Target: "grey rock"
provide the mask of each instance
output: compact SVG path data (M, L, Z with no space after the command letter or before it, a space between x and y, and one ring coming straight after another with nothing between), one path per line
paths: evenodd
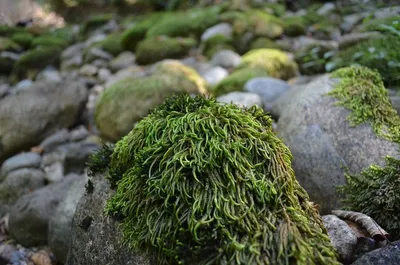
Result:
M90 63L98 68L107 68L109 64L108 60L102 59L96 59L92 62Z
M60 72L54 69L46 69L41 72L40 72L36 78L36 80L44 81L61 82L62 80L62 78Z
M57 152L52 152L50 153L44 154L43 158L42 167L46 167L58 162L59 162L62 164L64 164L65 159L66 155L65 153Z
M131 77L138 78L146 75L146 72L140 67L136 66L132 66L121 70L116 73L110 77L104 86L107 87L108 87L116 83L121 80L126 79L124 78Z
M78 54L82 54L83 50L85 46L85 44L83 43L78 43L71 46L70 46L62 52L61 56L62 60L66 60L71 58L77 55Z
M396 265L400 264L400 241L396 241L386 246L379 249L377 249L368 253L364 255L360 258L355 261L352 265Z
M221 81L223 79L229 75L229 72L225 69L219 66L216 66L211 69L204 74L203 77L210 85L215 85Z
M43 171L38 169L30 168L20 168L22 169L17 169L7 174L5 179L0 185L0 217L10 211L10 207L23 195L40 188L45 186L45 177Z
M69 133L67 129L62 129L51 135L45 139L40 143L40 146L43 150L46 153L50 152L56 149L56 147L63 144L68 142L70 138L70 137Z
M220 23L218 24L213 26L209 28L203 33L201 37L201 41L203 42L217 35L222 35L228 38L232 38L233 28L232 30L232 25L228 23Z
M89 64L96 60L97 59L102 59L108 61L110 61L113 57L112 55L108 53L97 47L92 47L88 49L84 56L84 63Z
M10 86L7 84L3 84L1 85L0 86L0 99L1 99L7 95L9 94L10 90Z
M49 223L55 212L57 207L66 195L73 182L80 177L77 175L70 175L65 177L62 182L54 183L23 196L18 200L11 210L9 218L9 230L10 234L17 242L26 247L42 245L47 243Z
M24 168L39 168L42 160L41 156L37 153L32 152L28 152L26 153L22 153L14 156L4 161L0 170L0 181L2 180L1 176L5 176L10 172L17 169Z
M356 13L344 16L343 18L343 22L340 26L341 29L345 32L349 32L353 29L354 29L357 24L361 22L364 18L368 16L368 12L365 12L361 13Z
M327 40L321 40L308 37L304 36L300 36L292 39L292 48L294 52L306 49L311 46L316 46L320 47L325 50L334 50L338 49L339 45L337 41Z
M19 54L8 51L4 51L0 53L0 57L4 58L8 58L12 60L13 61L17 61L22 56Z
M65 198L61 201L49 223L48 238L48 243L50 248L59 262L65 263L68 253L70 240L71 238L72 220L76 210L77 205L79 201L85 192L85 185L87 181L87 177L80 177L80 178L73 182Z
M254 105L256 105L261 108L263 107L261 97L258 95L253 93L243 92L232 92L227 94L217 97L217 101L219 102L228 103L232 103L239 106L244 107L250 107Z
M344 49L354 45L360 42L374 38L378 38L382 36L379 32L364 32L362 33L353 33L342 36L339 40L339 47L340 49Z
M180 60L177 60L180 62L187 66L188 66L194 69L201 75L203 75L208 71L213 68L213 67L214 66L207 62L198 61L196 58L192 57L188 57ZM171 59L167 59L163 61L167 61Z
M98 77L102 82L106 82L111 76L112 74L110 70L106 68L103 68L99 69L98 73Z
M341 261L348 263L351 259L357 243L357 237L354 231L348 226L346 222L334 215L326 215L321 217L324 225L328 232L332 244L336 249L339 255Z
M28 89L33 85L33 81L28 79L24 79L26 80L23 80L17 83L14 87L13 92L18 92Z
M103 40L107 38L107 35L103 33L98 33L100 34L95 34L88 39L84 42L84 47L89 47L93 44L97 42L103 41Z
M114 72L127 68L134 65L135 63L136 58L135 54L129 51L124 51L115 58L110 62L110 69Z
M79 74L83 75L84 76L90 76L88 77L95 76L98 72L98 68L96 66L89 64L84 64L79 70Z
M11 95L0 100L0 162L12 155L18 152L31 147L39 143L48 136L60 129L72 126L78 119L87 100L87 89L79 83L75 82L36 82L29 90L21 92L15 95Z
M64 176L64 164L61 162L56 162L54 163L49 165L43 168L44 169L47 182L52 183L58 182L62 180Z
M135 252L131 250L125 245L121 244L121 231L119 230L117 221L105 214L104 209L106 205L106 201L115 193L110 189L109 184L103 176L97 176L90 179L93 186L93 191L82 196L78 204L73 221L70 248L66 264L71 265L96 265L100 264L115 265L119 265L123 264L130 265L154 265L150 258L144 254Z
M69 136L70 141L75 142L83 140L87 137L89 136L89 132L85 126L80 126L70 132L70 138Z
M248 92L257 94L261 97L265 112L266 111L270 111L272 108L274 102L281 96L291 88L288 83L279 79L272 78L266 77L258 77L252 79L245 83L244 90Z
M393 107L397 112L400 116L400 96L391 96L390 99Z
M399 157L397 144L378 138L369 124L365 124L355 127L351 126L347 118L351 112L343 107L333 106L337 99L324 95L334 88L335 80L330 79L328 75L324 75L308 84L289 91L280 102L283 108L278 123L277 133L289 147L294 157L292 166L300 183L308 192L312 200L319 204L321 213L328 213L331 209L340 207L342 197L337 193L336 186L345 184L345 166L351 174L357 173L373 164L383 165L385 155Z
M61 62L60 69L64 71L69 70L76 69L80 67L83 63L83 56L80 52L80 54L76 54L76 55L70 58L66 59Z
M212 57L211 62L213 65L220 66L224 68L234 68L240 64L241 60L241 59L240 55L230 50L222 50L215 53Z
M327 2L329 3L326 3L321 7L317 10L317 14L323 16L328 14L336 8L334 3L333 3Z
M65 153L65 174L72 173L83 173L86 166L86 162L88 161L89 156L93 154L99 147L97 144L90 142L74 142L59 146L56 151L60 153Z

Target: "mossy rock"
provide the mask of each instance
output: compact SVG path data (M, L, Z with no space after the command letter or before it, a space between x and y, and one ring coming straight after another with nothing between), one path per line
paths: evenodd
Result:
M168 99L142 120L112 149L106 147L91 159L90 174L95 175L104 172L117 192L107 201L106 212L121 222L122 240L135 251L143 251L157 257L157 264L265 264L327 264L338 265L334 249L318 214L305 191L296 180L290 165L292 157L288 147L272 132L272 120L259 108L242 109L232 104L225 105L208 98L179 95Z
M17 52L21 50L22 49L20 45L19 45L11 39L9 38L0 37L0 52L5 51Z
M114 56L114 57L120 54L124 50L122 46L122 38L121 34L117 34L112 34L110 35L105 39L99 42L94 43L91 47L98 47Z
M331 57L336 53L336 51L328 48L327 46L315 44L311 44L301 49L295 53L295 59L299 66L301 73L305 75L313 75L326 72L326 66L329 62Z
M211 58L215 53L221 50L230 50L235 51L235 50L233 46L233 39L221 34L217 34L203 42L201 45L202 54L206 56L207 58Z
M20 33L25 32L25 29L20 27L12 27L5 25L0 25L0 37L10 37L14 34L16 33Z
M284 15L286 11L286 8L284 4L280 3L253 3L252 7L253 6L255 8L259 8L264 10L268 10L272 14L278 17L280 17Z
M7 75L11 73L14 65L15 64L15 60L11 58L6 56L0 55L0 74L5 74Z
M26 32L18 32L20 33L15 33L11 36L11 40L18 44L25 49L29 48L34 37L33 34Z
M194 70L187 67L178 62L170 61L165 61L156 66L156 70L154 74L150 76L139 78L128 78L120 81L105 90L98 101L96 108L95 119L97 126L103 136L108 139L113 141L117 141L131 130L135 123L147 115L150 109L163 102L169 96L175 93L205 93L205 82Z
M65 48L69 45L68 41L64 40L64 39L52 36L44 35L45 36L40 36L33 39L31 43L31 48L44 47L57 47L61 49Z
M44 46L46 47L39 47L36 49L25 52L16 63L13 70L12 78L14 82L26 78L32 78L41 70L50 65L58 66L62 50L58 47Z
M265 70L260 68L243 68L235 71L227 77L220 81L212 90L212 94L215 96L219 96L225 94L236 91L243 91L245 83L249 80L253 78L258 77L268 76Z
M304 24L304 19L301 18L303 17L288 17L283 19L284 23L284 33L286 36L293 37L301 36L306 34L306 27Z
M250 68L259 68L264 70L268 76L280 79L287 80L295 76L298 70L298 67L295 61L294 61L284 52L279 50L273 49L255 49L257 50L252 50L242 56L242 60L237 69Z
M210 7L193 9L183 12L174 12L164 16L147 31L146 38L160 36L164 35L172 37L178 37L199 36L208 28L218 23L219 21L219 14L221 11L221 6L214 6Z
M250 50L259 49L265 49L263 48L272 49L280 49L281 47L275 41L268 38L262 37L261 37L252 41L250 46Z
M392 48L400 46L400 38L397 36L389 36L391 35L381 38L375 38L365 41L341 51L333 58L332 62L336 68L352 65L362 65L373 69L377 69L382 76L386 85L397 87L400 83L400 64L398 63L400 60L400 50Z
M157 62L164 59L171 58L179 58L188 54L189 50L196 45L196 40L189 38L172 38L164 36L160 36L146 39L140 42L137 47L136 56L136 62L140 64L149 64Z
M378 19L374 18L364 19L364 20L361 25L360 25L354 30L361 32L377 31L381 31L388 27L392 27L399 30L400 28L400 16L394 16L392 17L387 17Z
M399 146L400 118L392 107L379 73L365 67L358 66L342 68L331 74L326 74L303 86L299 87L278 100L277 104L283 106L278 122L277 133L290 147L294 157L292 165L296 173L296 177L305 189L309 192L312 200L319 204L321 213L328 213L333 209L341 207L344 195L337 192L337 186L346 184L345 172L356 175L373 164L384 166L386 156L400 158Z
M100 14L102 15L97 15L90 18L84 23L81 29L81 31L83 34L87 34L96 29L104 25L114 18L115 17L111 14Z
M135 52L137 44L142 40L145 38L147 32L157 21L161 20L165 13L160 12L156 12L149 15L145 18L135 24L135 25L123 32L121 41L123 48L130 51Z

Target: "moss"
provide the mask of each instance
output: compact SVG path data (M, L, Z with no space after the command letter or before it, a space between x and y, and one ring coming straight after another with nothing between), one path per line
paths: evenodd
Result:
M119 34L111 34L105 39L99 42L95 43L92 47L94 46L98 47L114 56L116 56L122 52L123 52L123 48L121 42L122 36Z
M242 91L246 82L251 79L257 77L268 76L268 75L264 69L256 68L242 68L244 69L237 70L235 71L227 77L220 81L212 90L213 95L217 96L225 94L230 92L237 91Z
M322 45L314 44L316 45L310 45L301 49L295 53L295 61L299 64L300 72L305 75L312 75L326 72L326 65L330 62L330 58L335 54L335 51L330 48L326 47Z
M400 237L400 198L399 194L400 184L400 160L392 157L387 157L385 167L373 165L358 174L346 174L347 183L339 188L345 197L344 203L346 209L361 212L371 217L391 235L391 240L398 240Z
M295 37L303 35L305 35L306 31L306 28L304 24L304 20L300 17L289 17L284 19L284 34L287 36L291 37Z
M0 37L0 52L5 51L7 51L16 52L21 50L21 46L20 46L9 38L6 38Z
M341 51L334 57L333 62L336 68L352 65L362 65L370 68L377 69L384 79L385 84L389 86L398 86L400 83L400 50L392 48L400 46L400 38L396 36L387 36L382 38L375 38L365 41Z
M5 25L0 25L0 37L11 37L12 35L16 33L20 33L25 32L24 28L18 27L12 27Z
M340 82L335 87L328 95L338 99L337 105L342 106L352 111L348 118L350 124L354 126L366 123L371 123L374 131L376 135L400 144L400 117L392 106L379 73L365 67L357 66L343 68L336 71L330 75L334 78L340 78Z
M117 185L117 192L107 203L106 210L108 214L119 217L125 242L135 249L142 249L158 256L158 264L295 264L299 265L314 264L339 264L320 217L309 200L308 195L296 180L290 164L292 159L290 151L272 131L272 120L261 109L254 107L246 111L230 104L225 106L199 96L194 98L184 95L170 98L137 124L131 132L116 144L107 176L111 182Z
M44 35L46 36L40 36L33 39L31 43L31 48L42 47L53 47L66 48L68 45L68 41L65 40L57 37L50 36Z
M11 36L11 40L18 44L25 49L26 49L30 46L34 36L33 35L33 34L25 32L21 32L19 33L15 33Z
M272 11L272 14L276 16L280 17L284 15L286 11L286 8L284 4L278 3L262 3L260 4L253 4L253 7L256 8L263 8L261 9Z
M163 59L170 58L178 58L183 56L187 54L191 48L192 48L196 45L196 41L191 38L172 38L163 36L161 37L149 38L144 40L138 44L137 49L136 56L136 62L140 64L149 64L154 63Z
M262 49L266 48L271 49L280 49L280 45L279 45L274 41L268 38L262 37L260 38L258 38L251 42L250 49L251 50L258 49Z
M387 17L378 19L374 18L365 19L361 25L357 27L357 30L362 32L375 31L380 31L382 30L382 26L389 26L394 27L398 29L400 29L400 16L395 16L391 17Z
M213 7L201 8L194 9L184 12L178 12L170 13L162 18L162 19L150 28L146 34L146 37L152 37L166 35L166 36L175 37L179 36L183 37L192 36L199 36L208 28L218 23L219 21L218 16L221 11L221 6L211 6Z
M147 32L157 21L161 20L165 13L152 13L150 15L139 22L138 22L132 27L128 29L123 33L121 42L124 49L134 52L138 43L143 39L144 39Z
M107 23L112 19L113 19L113 15L111 14L99 14L101 15L97 15L90 18L83 24L81 31L84 34L86 34L98 28Z
M279 50L271 49L255 49L257 50L252 50L242 56L242 61L238 67L239 69L248 68L257 68L264 69L267 75L276 78L287 80L295 76L298 69L297 65L286 53Z
M215 53L221 50L227 49L230 50L235 51L234 47L233 46L233 40L221 34L219 34L210 38L203 42L201 46L202 52L207 58L211 58Z

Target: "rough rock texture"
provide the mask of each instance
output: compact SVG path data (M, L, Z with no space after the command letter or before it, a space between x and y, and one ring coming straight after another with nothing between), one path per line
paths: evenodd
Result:
M346 262L351 260L354 249L357 243L357 237L355 233L349 226L346 222L334 215L326 215L322 217L324 225L328 232L330 238L333 245L336 249L342 261Z
M341 196L337 195L336 186L345 184L344 167L348 167L350 173L359 172L372 164L383 165L386 154L397 158L398 154L398 145L377 137L369 123L352 127L347 119L350 111L342 107L332 106L337 100L325 94L332 90L335 81L330 79L329 75L325 75L308 84L295 89L284 96L285 101L280 102L284 108L278 122L277 133L289 147L294 157L292 165L298 180L310 195L311 199L321 206L320 210L323 214L341 205Z
M76 210L77 205L79 201L83 195L85 191L85 185L87 181L87 177L81 177L74 182L71 186L65 198L61 201L49 223L48 238L48 243L57 260L64 263L67 257L71 235L72 220Z
M110 190L110 184L102 177L98 176L90 180L93 185L93 191L84 195L81 199L77 207L75 215L73 219L70 249L66 264L71 265L97 265L101 264L114 265L154 265L146 255L134 253L120 243L121 234L117 227L119 223L104 214L104 210L107 200L113 195L114 191Z
M397 241L390 244L385 247L375 250L366 254L360 258L355 261L352 265L396 265L400 264L400 241Z
M50 220L53 216L58 205L64 198L73 182L80 177L72 174L65 177L63 181L58 183L52 184L21 197L16 203L10 212L9 223L10 234L16 241L24 246L34 246L46 244L48 236L48 227Z
M56 83L54 82L38 82L27 90L17 94L8 96L0 101L0 162L11 155L39 143L47 136L62 128L71 126L76 122L87 99L87 92L85 87L79 83L71 82Z

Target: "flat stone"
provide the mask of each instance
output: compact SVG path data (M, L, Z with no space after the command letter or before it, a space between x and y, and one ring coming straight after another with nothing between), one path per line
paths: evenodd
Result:
M223 79L229 75L229 72L225 69L219 66L216 66L211 69L204 74L203 77L210 85L215 85L221 81Z
M0 172L0 182L2 180L1 176L5 176L10 172L17 169L24 168L39 168L42 160L41 156L37 153L31 152L27 152L25 153L21 153L12 157L3 162Z
M256 105L261 108L262 108L262 100L260 96L256 94L247 92L232 92L227 94L217 97L217 101L219 102L228 103L232 103L239 106L244 107L250 107L254 105Z

